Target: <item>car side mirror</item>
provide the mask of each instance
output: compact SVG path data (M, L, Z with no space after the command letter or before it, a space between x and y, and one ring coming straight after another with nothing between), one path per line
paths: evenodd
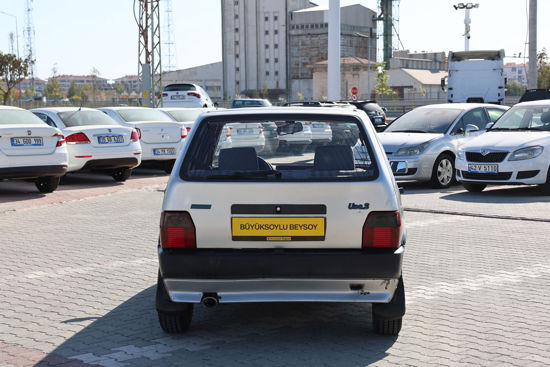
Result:
M465 132L464 135L467 136L474 132L480 131L479 130L478 126L471 124L467 124L465 128Z
M486 124L485 129L487 130L491 129L494 125L496 123L492 122L490 122Z

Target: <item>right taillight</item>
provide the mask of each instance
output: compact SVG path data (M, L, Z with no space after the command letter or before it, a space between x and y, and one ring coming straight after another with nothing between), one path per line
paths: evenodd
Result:
M65 144L65 136L61 133L57 133L53 135L59 138L56 144L56 147L60 147L64 145L62 144Z
M362 248L400 248L401 226L400 211L381 211L379 212L371 212L368 216L363 227L363 231Z
M90 143L90 141L86 134L82 133L83 132L79 132L67 136L65 139L66 143L71 144L83 144Z
M165 211L161 213L160 230L160 240L162 248L185 248L192 249L196 248L195 227L190 215L188 212L180 211Z
M130 136L131 141L139 141L140 139L140 135L137 130L140 130L138 129L133 129L131 133L131 138Z

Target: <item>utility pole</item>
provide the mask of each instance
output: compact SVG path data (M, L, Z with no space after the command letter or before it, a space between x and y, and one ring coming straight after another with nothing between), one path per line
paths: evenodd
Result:
M478 8L479 4L468 3L464 4L465 3L461 3L452 6L457 10L460 9L464 9L465 11L465 16L464 20L465 30L464 36L465 40L465 51L469 51L470 29L471 20L470 15L470 10L474 8Z
M528 73L528 89L534 89L538 87L537 79L538 75L537 66L537 0L530 0L529 5L529 50Z
M340 72L340 0L329 0L328 23L328 76L327 95L328 99L333 101L341 99Z
M174 33L173 22L172 0L164 0L165 10L164 12L165 16L163 24L164 30L163 35L164 39L162 43L164 53L163 57L164 61L163 69L167 71L175 70L177 67L177 58L176 45Z
M14 15L0 10L0 14L3 14L14 18L15 22L15 35L17 47L17 52L16 54L18 58L20 57L19 50L19 34L17 17ZM10 42L13 43L11 35L11 32L10 35ZM11 52L14 54L15 54L15 52Z
M161 64L161 53L159 11L159 4L160 0L138 0L139 4L139 18L137 18L139 35L138 48L138 80L140 87L140 97L143 105L150 107L158 107L162 102L162 98L157 98L157 94L161 92L161 75L162 71Z
M32 0L26 0L26 26L25 30L26 42L26 55L29 59L33 60L35 56L34 47L34 42L35 32L33 23L32 18ZM30 70L29 75L31 82L31 89L34 96L35 88L34 78L35 76L35 63L32 63L29 68Z

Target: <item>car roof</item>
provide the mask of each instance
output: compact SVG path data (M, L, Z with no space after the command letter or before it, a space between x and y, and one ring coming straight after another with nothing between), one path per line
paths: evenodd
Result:
M550 99L543 99L545 100L540 100L521 102L513 106L550 106Z
M202 111L214 110L215 108L196 107L160 107L157 109L165 111L177 111L184 110L182 111L195 110L204 110Z
M154 108L138 106L112 106L108 107L102 107L98 109L109 109L117 111L118 110L138 109L154 109Z
M341 108L337 107L332 108L316 107L261 107L246 109L230 109L206 111L205 116L222 116L245 115L255 115L278 114L284 115L293 114L314 114L332 116L336 115L345 116L354 115L352 116L364 117L364 112L354 109Z
M5 110L9 109L22 110L25 110L23 109L18 107L12 106L10 106L0 105L0 109L7 109Z
M37 108L30 110L33 111L40 111L38 110L45 111L51 111L56 113L59 112L70 112L79 110L79 109L83 111L96 111L100 112L97 109L93 108L81 107L83 108L75 107L44 107L42 108Z
M426 108L435 109L446 109L444 108L453 109L467 110L469 109L481 107L493 107L505 109L509 108L508 106L502 105L491 104L479 103L448 103L444 104L434 104L421 106L416 108L428 109Z

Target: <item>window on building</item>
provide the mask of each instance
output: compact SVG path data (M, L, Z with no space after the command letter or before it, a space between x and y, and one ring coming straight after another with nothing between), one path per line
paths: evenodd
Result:
M278 44L274 44L274 48L277 49L278 49Z
M236 60L237 59L239 58L239 54L237 52L235 55Z
M265 49L269 49L269 45L267 44L265 44Z
M267 76L271 75L270 74L269 71L266 71L265 74Z
M278 16L276 15L275 14L273 18L275 22L276 21L278 20Z
M276 69L276 71L274 71L274 75L277 76L279 75L279 73Z
M235 6L238 6L239 5L239 1L237 0L235 0L234 3Z
M265 58L265 62L268 63L269 63L269 58Z
M238 14L235 14L234 17L236 19L240 18L239 17Z
M274 34L277 35L278 34L278 30L274 30Z
M237 26L235 29L235 33L238 33L239 32L239 28Z
M239 66L238 68L237 66L235 69L236 72L239 72L240 70Z
M235 46L239 46L239 41L235 41Z
M269 30L265 30L265 35L269 35Z
M279 61L279 59L278 58L274 58L274 63L278 63Z
M269 17L267 16L265 16L264 19L265 21L269 21Z

